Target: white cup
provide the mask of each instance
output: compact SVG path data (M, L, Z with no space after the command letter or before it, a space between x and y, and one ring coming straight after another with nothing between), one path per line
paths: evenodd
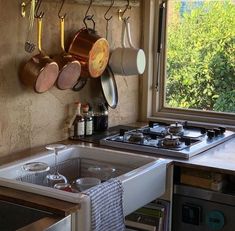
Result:
M115 74L126 75L124 76L132 75L136 75L143 74L146 64L146 60L144 51L142 49L138 49L133 46L130 30L130 25L128 19L124 19L123 27L122 32L122 47L117 48L111 52L110 61L109 59L109 64L112 70ZM127 47L125 41L126 33L127 31L127 37L129 45L129 47Z

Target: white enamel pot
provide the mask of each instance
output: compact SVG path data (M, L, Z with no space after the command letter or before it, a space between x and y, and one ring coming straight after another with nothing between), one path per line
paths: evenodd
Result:
M130 24L127 18L123 20L122 37L122 47L117 48L113 50L110 57L109 64L112 69L112 71L116 74L127 76L132 75L138 75L143 74L146 64L146 59L144 51L141 49L135 48L132 42L132 39L130 29ZM125 41L126 37L126 33L127 34L128 46L127 46Z

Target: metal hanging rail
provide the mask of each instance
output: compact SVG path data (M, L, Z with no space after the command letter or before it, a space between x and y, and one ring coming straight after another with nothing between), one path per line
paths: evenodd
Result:
M28 8L32 0L23 0L21 4L21 16L24 17L26 16L26 8ZM105 6L109 7L110 5L110 0L93 0L93 1L92 5L99 6ZM111 7L126 7L127 3L127 1L125 0L115 0L113 6ZM90 0L68 0L65 2L69 3L73 3L89 5ZM128 4L128 6L133 7L139 7L140 5L141 0L130 0ZM61 2L61 0L43 0L46 2ZM121 12L122 14L122 9L119 9L119 16ZM33 0L37 3L38 0Z
M91 4L98 6L110 6L110 0L93 0L93 3ZM127 5L126 0L115 0L115 2L113 6L116 7L123 7ZM66 1L72 3L72 2L80 4L89 4L89 0L68 0ZM142 0L130 0L130 6L133 7L138 7L140 5L140 1ZM58 2L61 0L46 0L44 1Z

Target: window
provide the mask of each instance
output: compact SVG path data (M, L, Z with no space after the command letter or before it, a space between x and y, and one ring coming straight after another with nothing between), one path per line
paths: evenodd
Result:
M155 23L158 27L155 37L157 54L153 62L153 67L155 70L152 86L157 86L153 91L152 114L149 116L157 116L159 117L192 120L206 122L224 123L226 124L235 125L235 23L235 0L168 0L166 1L155 1L159 7Z

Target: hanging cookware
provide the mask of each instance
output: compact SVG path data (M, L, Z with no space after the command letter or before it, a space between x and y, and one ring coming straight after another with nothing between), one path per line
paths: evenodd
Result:
M53 58L57 63L60 69L57 80L57 87L62 90L69 89L73 88L73 87L77 82L80 76L81 72L81 65L79 61L75 59L72 55L66 52L65 53L64 42L64 23L66 14L62 16L61 17L60 13L64 4L65 0L63 0L62 4L59 11L58 16L60 20L60 32L61 44L62 53L58 55Z
M58 74L59 68L56 62L52 60L49 56L45 55L41 48L42 26L42 20L43 14L39 14L41 15L37 17L38 19L38 46L39 54L38 54L34 56L25 64L20 72L20 78L23 83L27 86L33 87L36 92L38 93L42 93L50 89L54 84L57 78Z
M101 83L102 91L107 104L110 106L108 107L114 108L112 109L117 108L116 107L118 103L118 94L117 87L114 75L110 67L108 66L107 66L103 74L102 74L100 79Z
M95 23L92 16L87 15L84 19L85 28L80 29L74 37L69 47L69 53L73 55L81 64L82 67L81 74L82 77L90 77L95 78L99 77L104 71L107 65L109 58L109 46L108 41L104 38L100 37L95 30ZM87 27L86 20L93 21L93 29Z
M102 91L103 95L108 106L114 109L117 106L118 102L118 92L115 78L112 70L110 66L108 64L100 79ZM108 32L109 22L112 18L112 16L108 17L107 18L107 14L113 5L114 4L114 0L112 0L111 3L110 7L109 7L104 16L104 17L106 21L106 38L108 41Z
M109 64L115 74L124 75L124 76L137 75L143 74L146 64L146 59L144 51L141 49L135 48L133 45L131 36L129 18L125 18L123 19L122 40L122 47L119 47L114 50L111 55L109 62ZM127 39L129 46L127 46L125 41L126 37L126 33L127 35Z

